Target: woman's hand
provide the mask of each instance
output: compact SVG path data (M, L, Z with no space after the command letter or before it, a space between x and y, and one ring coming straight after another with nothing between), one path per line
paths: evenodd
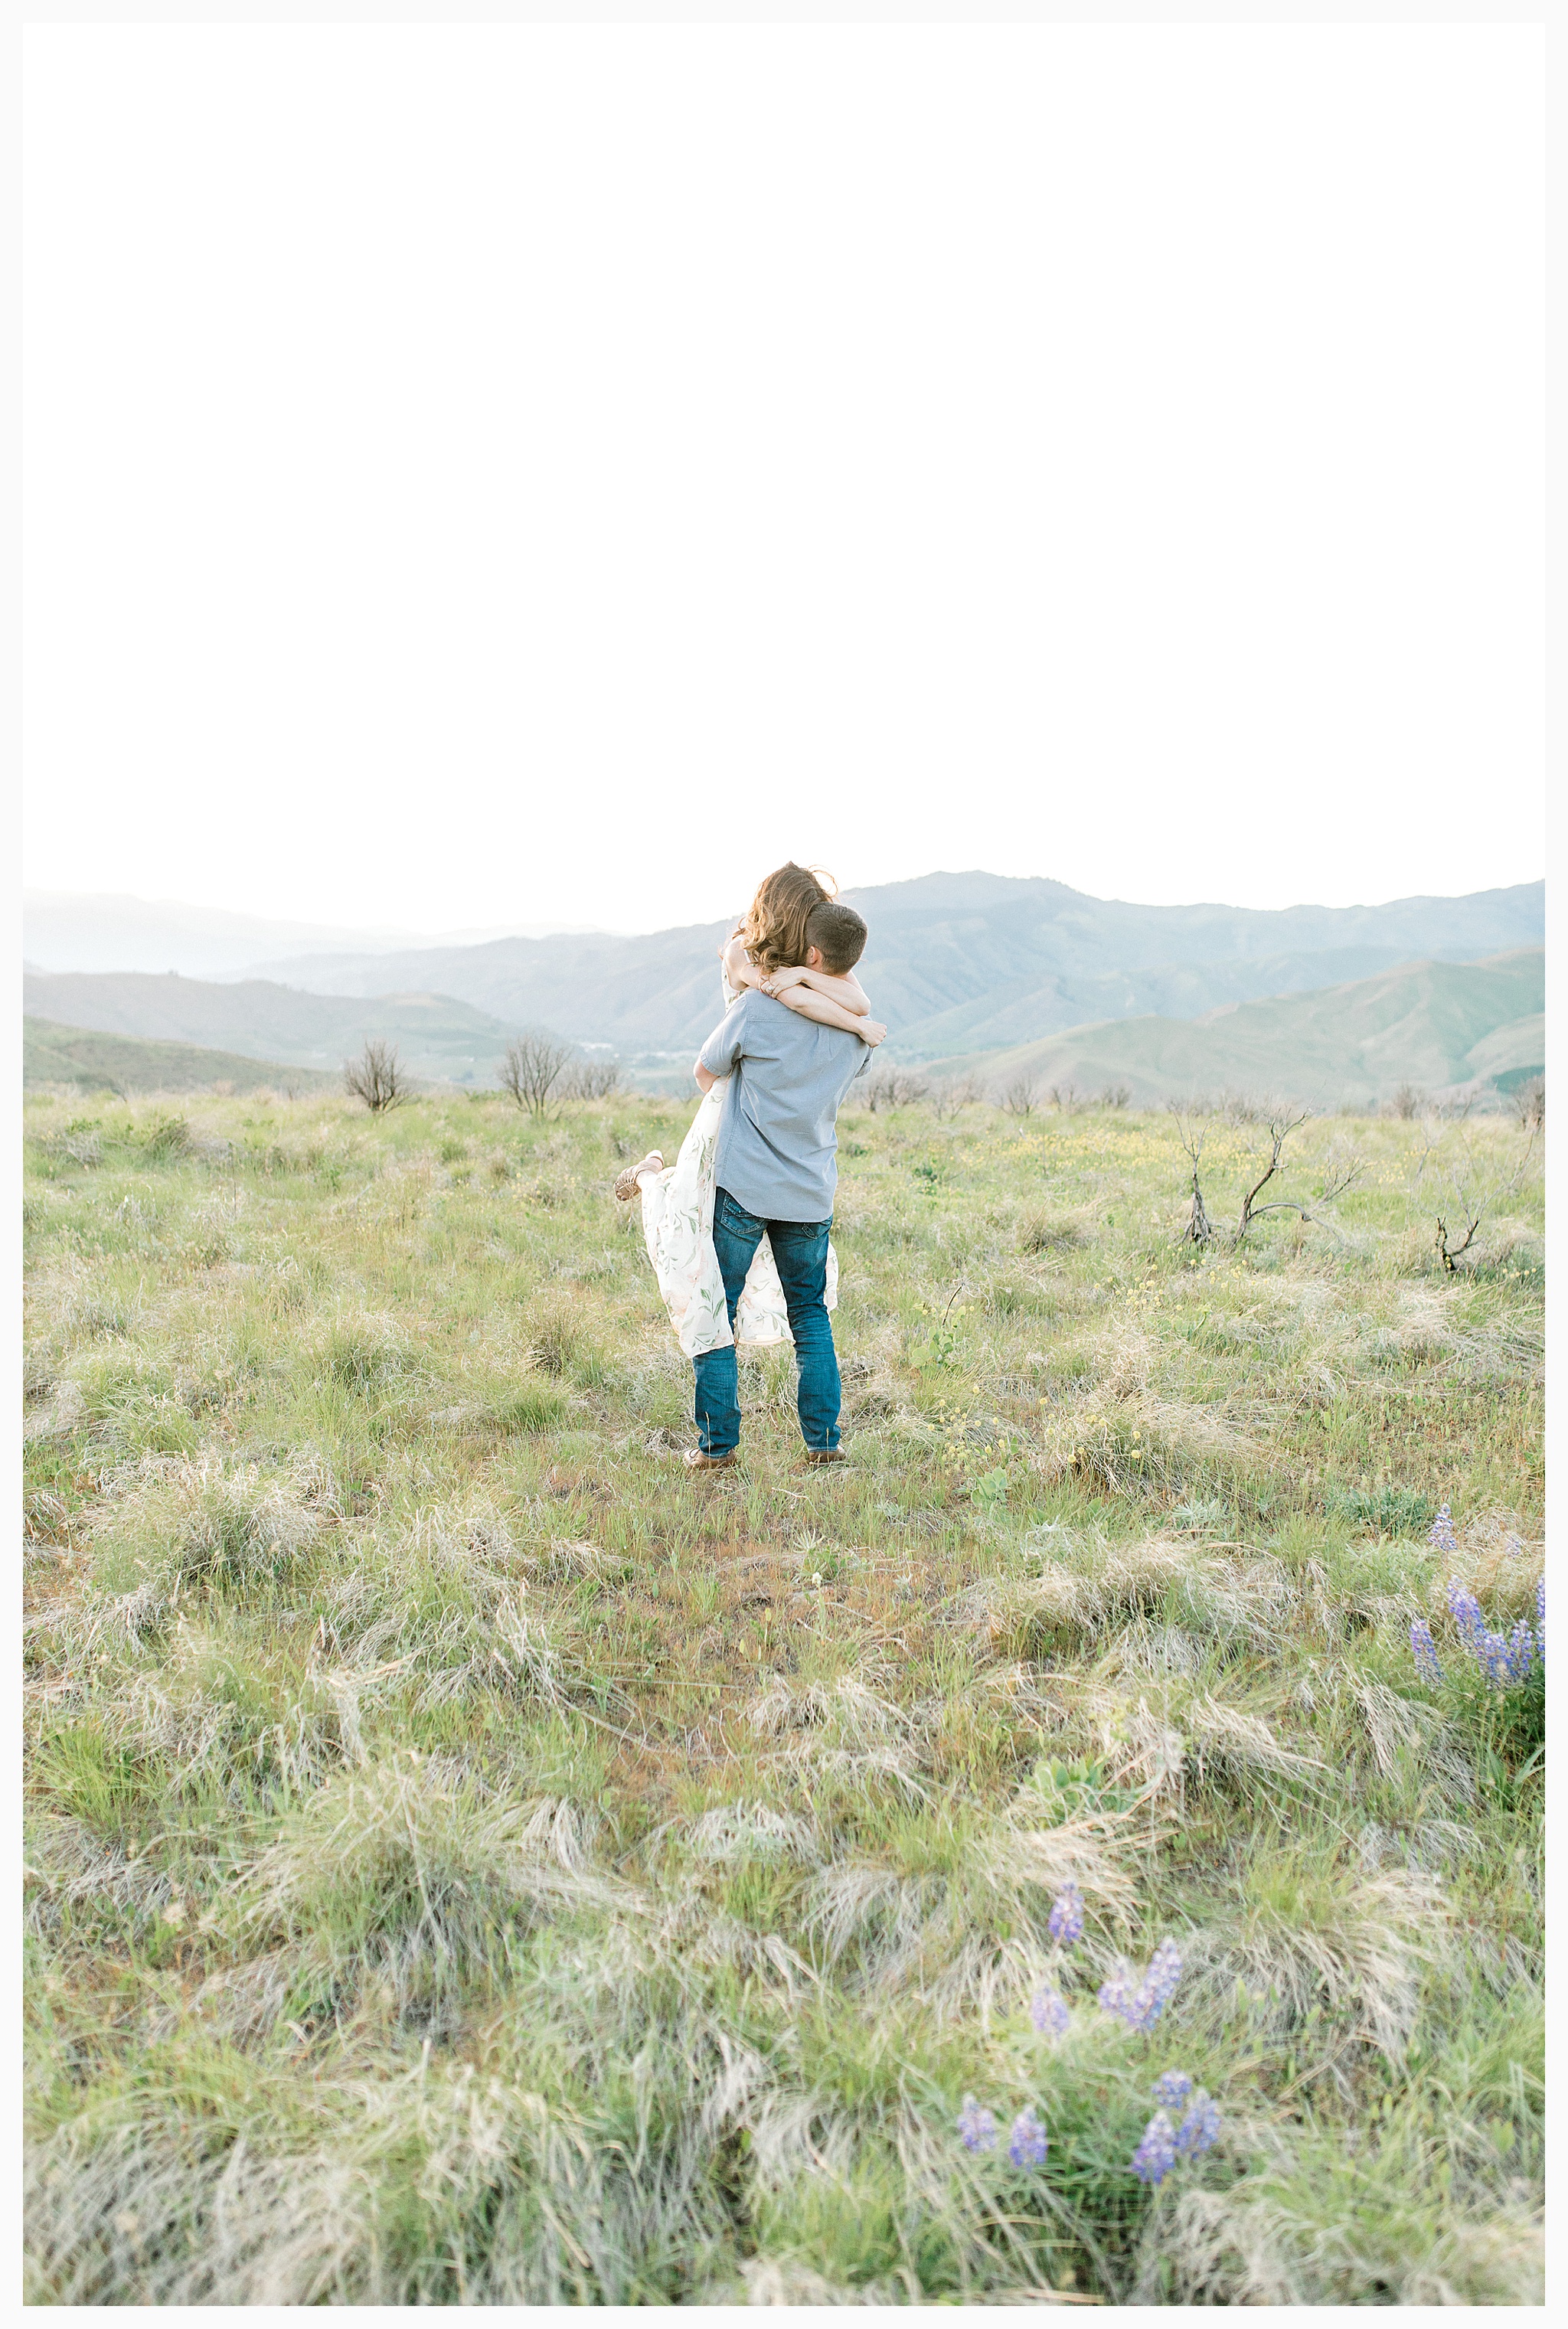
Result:
M854 1030L868 1046L874 1049L886 1037L887 1026L866 1016L855 1020Z
M721 959L731 986L736 990L761 985L760 976L752 963L743 943L737 933L720 950Z

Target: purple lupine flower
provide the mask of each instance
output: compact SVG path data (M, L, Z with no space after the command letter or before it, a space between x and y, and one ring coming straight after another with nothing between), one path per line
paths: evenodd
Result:
M1537 1657L1544 1664L1544 1637L1536 1636L1524 1620L1518 1621L1509 1637L1489 1628L1474 1592L1453 1579L1448 1589L1448 1604L1461 1640L1487 1680L1497 1689L1506 1689L1511 1683L1525 1679ZM1538 1612L1544 1612L1544 1598L1538 1595Z
M1157 1947L1143 1976L1135 1985L1129 1969L1119 1966L1101 1986L1098 1997L1102 2010L1124 2019L1134 2031L1147 2035L1158 2019L1181 1976L1182 1958L1175 1942L1167 1938Z
M1017 2116L1012 2126L1009 2147L1009 2157L1015 2167L1037 2168L1044 2164L1050 2145L1045 2128L1031 2106Z
M1457 1579L1451 1579L1447 1590L1448 1606L1461 1640L1482 1671L1490 1679L1496 1680L1500 1653L1506 1656L1506 1645L1487 1627L1483 1612L1474 1592Z
M978 2104L972 2093L966 2093L957 2123L958 2134L966 2149L973 2153L989 2152L995 2147L997 2140L997 2123L994 2112Z
M1172 2110L1181 2107L1193 2089L1193 2079L1187 2073L1168 2070L1154 2082L1152 2091L1155 2100L1165 2108Z
M1471 1644L1486 1632L1484 1615L1474 1593L1458 1579L1451 1579L1447 1589L1448 1608L1462 1637Z
M1527 1679L1535 1661L1536 1643L1535 1633L1525 1619L1521 1618L1516 1622L1508 1638L1507 1650L1510 1676L1515 1682Z
M1487 1629L1477 1647L1477 1655L1487 1676L1497 1689L1504 1689L1514 1677L1509 1645L1502 1635Z
M1440 1686L1443 1680L1442 1670L1437 1655L1429 1621L1419 1619L1411 1624L1410 1636L1412 1655L1417 1672L1422 1680L1435 1686Z
M1221 2123L1218 2107L1204 2089L1200 2089L1193 2095L1189 2107L1175 2138L1176 2151L1185 2156L1195 2156L1210 2149L1217 2139Z
M1433 1548L1445 1552L1451 1552L1458 1549L1449 1501L1445 1500L1440 1508L1426 1540Z
M1163 2110L1150 2118L1130 2163L1132 2172L1146 2183L1157 2186L1173 2167L1176 2160L1176 2139L1170 2118Z
M1129 1968L1121 1963L1100 1986L1098 1994L1098 2001L1102 2012L1126 2019L1133 1996L1134 1986Z
M1070 1881L1065 1884L1054 1901L1048 1919L1048 1930L1052 1938L1062 1946L1074 1945L1082 1936L1084 1919L1083 1905L1081 1891L1075 1883Z
M1037 1989L1031 1999L1030 2013L1035 2030L1042 2034L1059 2038L1065 2034L1071 2022L1071 2013L1066 2002L1058 1993L1047 1985Z
M1157 1947L1146 1974L1130 2002L1125 2017L1132 2028L1147 2034L1158 2019L1180 1979L1183 1960L1175 1942L1167 1938Z
M1536 1652L1543 1668L1544 1664L1545 1605L1544 1578L1543 1574L1537 1584L1536 1605Z

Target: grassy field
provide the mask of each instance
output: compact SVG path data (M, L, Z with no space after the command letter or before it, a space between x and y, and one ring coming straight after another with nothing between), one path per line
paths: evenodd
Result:
M619 1161L676 1141L690 1108L631 1098L531 1123L493 1097L417 1104L378 1122L338 1101L28 1105L27 1640L30 2292L38 2302L1539 2302L1541 1692L1484 1682L1449 1612L1450 1579L1470 1585L1495 1628L1534 1617L1542 1556L1542 1221L1538 1160L1513 1124L1309 1123L1285 1188L1309 1204L1331 1155L1360 1173L1319 1220L1274 1212L1233 1240L1260 1128L1216 1117L1203 1158L1214 1244L1183 1244L1190 1171L1166 1117L847 1114L838 1221L849 1466L803 1470L784 1354L747 1359L744 1465L714 1480L684 1475L691 1377L664 1323L637 1228L607 1193ZM1130 2167L1167 2071L1214 2098L1218 2139L1150 2184ZM1118 2015L1096 1994L1171 1942L1181 1975ZM1467 1192L1488 1202L1453 1273L1433 1247ZM1427 1619L1443 1679L1417 1671L1409 1627Z

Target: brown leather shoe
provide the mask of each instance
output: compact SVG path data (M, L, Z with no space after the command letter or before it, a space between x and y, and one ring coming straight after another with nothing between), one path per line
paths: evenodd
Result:
M842 1448L822 1449L807 1448L804 1452L804 1461L810 1466L836 1464L847 1461L846 1454Z
M664 1161L661 1151L652 1150L635 1164L625 1168L618 1176L614 1185L614 1194L619 1201L628 1202L639 1194L639 1174L662 1171Z
M738 1449L717 1455L710 1454L699 1448L689 1448L684 1452L683 1462L687 1469L694 1472L715 1470L732 1467L738 1460Z

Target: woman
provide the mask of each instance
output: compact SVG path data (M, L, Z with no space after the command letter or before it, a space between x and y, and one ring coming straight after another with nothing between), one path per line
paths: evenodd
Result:
M690 1358L734 1342L753 1345L791 1341L785 1302L768 1240L760 1244L739 1304L732 1334L712 1235L714 1188L713 1156L724 1093L722 1081L705 1092L674 1165L665 1168L662 1152L653 1151L618 1177L615 1195L625 1202L642 1194L644 1240L682 1351ZM806 922L813 908L836 896L815 871L789 862L761 882L746 915L721 950L723 1001L727 1011L743 986L755 985L808 1018L853 1032L874 1048L887 1030L869 1016L869 1001L852 971L837 976L806 966ZM830 1244L827 1259L827 1307L836 1306L837 1262Z

